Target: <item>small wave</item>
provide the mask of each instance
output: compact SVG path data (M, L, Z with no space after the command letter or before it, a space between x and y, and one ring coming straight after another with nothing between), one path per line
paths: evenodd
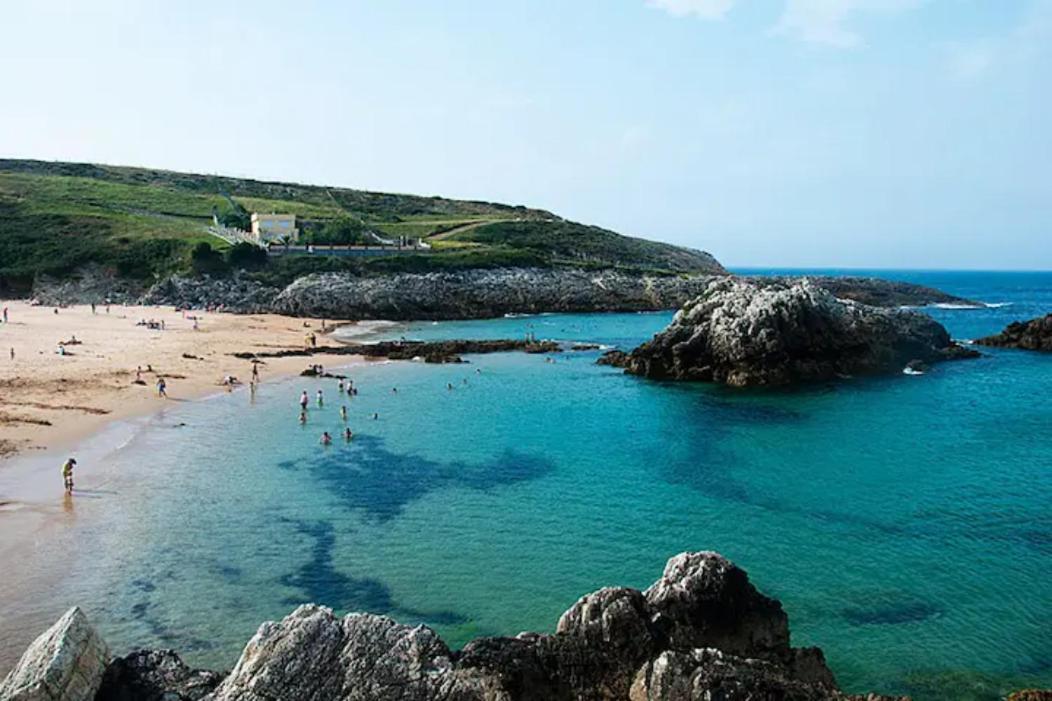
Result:
M502 316L508 319L521 318L525 318L535 316L534 314L520 313L506 313Z
M905 375L917 376L926 374L922 371L917 370L908 367L903 369L902 373Z
M984 303L984 307L994 309L1010 306L1014 303L1011 302L1001 302L997 303Z
M980 304L954 303L936 303L927 306L945 310L971 310L987 308L990 305Z

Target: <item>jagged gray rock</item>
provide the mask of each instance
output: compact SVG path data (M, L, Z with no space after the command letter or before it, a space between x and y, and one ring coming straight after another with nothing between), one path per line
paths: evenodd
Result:
M755 590L745 572L715 552L679 554L668 562L660 579L644 592L624 587L602 589L581 598L560 618L555 634L523 633L514 637L488 637L475 640L455 653L428 626L404 626L384 616L361 613L338 617L328 608L304 604L281 621L264 623L244 650L234 669L219 683L220 675L188 669L172 651L140 651L111 662L97 701L272 701L279 699L321 701L591 701L768 700L805 701L862 699L841 694L819 650L791 648L787 617L780 604ZM52 696L16 698L88 699L92 696Z
M112 660L106 669L101 686L96 695L95 701L198 701L213 691L222 679L221 675L211 671L190 669L173 650L140 650Z
M1052 352L1052 313L1043 317L1039 317L1023 322L1019 321L1011 323L1000 333L975 340L976 344L987 346L1012 348L1046 352Z
M611 355L605 362L625 367L627 372L651 378L708 381L735 386L773 386L856 375L900 372L911 359L929 363L979 355L953 342L944 327L926 315L911 310L877 308L838 298L808 279L783 283L759 284L749 280L726 278L711 281L703 293L680 310L666 329L624 357Z
M404 273L364 276L347 273L312 274L297 279L283 289L270 287L239 273L229 278L189 278L176 276L155 284L141 299L143 303L192 308L216 307L243 313L273 312L297 316L393 320L489 318L511 313L641 311L676 309L703 292L711 281L726 276L722 274L670 275L642 274L616 270L589 270L573 268L501 268L432 273ZM839 295L889 306L918 305L942 301L973 304L937 290L907 283L875 279L819 277L813 283ZM783 286L789 278L758 278L745 278L760 286Z
M16 666L0 684L0 701L91 701L100 686L109 656L109 651L105 643L80 609L74 606L30 645Z

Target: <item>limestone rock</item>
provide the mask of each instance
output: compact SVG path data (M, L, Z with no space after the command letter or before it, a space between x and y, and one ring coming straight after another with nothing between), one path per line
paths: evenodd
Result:
M929 363L979 355L954 343L943 326L926 315L911 310L878 308L838 299L808 279L787 283L757 284L751 281L726 278L710 282L704 293L682 308L668 327L620 361L629 373L653 378L707 381L736 386L772 386L865 374L898 373L911 358Z
M375 699L447 699L458 690L458 680L453 672L449 648L432 630L423 626L412 627L401 625L388 618L371 614L352 614L340 619L330 609L314 605L302 605L280 622L263 624L247 646L230 674L209 698L213 701L270 701L274 699L297 699L363 701Z
M0 684L0 701L91 701L100 685L109 655L108 647L78 607L69 609L61 618L30 645L16 666Z
M1024 322L1014 322L1010 324L1000 333L992 336L981 338L974 342L980 345L1002 347L1048 352L1052 352L1052 312L1044 317L1040 317Z

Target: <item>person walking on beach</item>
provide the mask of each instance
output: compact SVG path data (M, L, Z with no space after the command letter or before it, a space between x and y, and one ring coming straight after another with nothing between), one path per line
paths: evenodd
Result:
M96 305L93 301L90 305L91 309L92 315L96 315Z
M299 402L302 412L306 412L307 406L309 402L307 391L303 389Z
M9 311L8 307L4 305L2 312L3 317L3 321L4 323L8 323Z
M252 363L252 382L258 382L260 378L259 376L258 363Z
M158 378L156 387L157 387L158 396L161 398L167 399L166 386L166 382L164 378Z
M72 494L74 487L73 469L76 465L76 461L74 458L70 457L63 463L62 470L65 492L68 494Z

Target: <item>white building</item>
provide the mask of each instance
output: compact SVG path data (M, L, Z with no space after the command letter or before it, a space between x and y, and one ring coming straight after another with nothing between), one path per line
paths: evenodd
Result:
M298 239L299 231L296 227L296 217L292 214L272 214L251 213L251 235L259 243L265 245L269 243L280 241L287 238L290 242L295 243Z

